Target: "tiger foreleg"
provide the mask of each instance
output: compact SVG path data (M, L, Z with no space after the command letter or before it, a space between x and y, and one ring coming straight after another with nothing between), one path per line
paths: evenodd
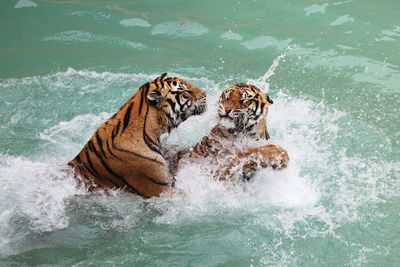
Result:
M235 153L239 159L247 159L243 167L243 171L251 170L257 167L271 167L275 169L281 169L286 168L289 160L288 154L286 150L279 146L271 144L255 148L252 148L246 151L242 151Z

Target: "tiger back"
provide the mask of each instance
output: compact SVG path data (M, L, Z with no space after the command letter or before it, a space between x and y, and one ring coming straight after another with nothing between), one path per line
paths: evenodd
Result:
M209 158L211 163L217 165L219 169L215 176L219 179L224 180L231 180L236 175L233 170L235 166L241 165L243 177L249 177L253 170L259 167L271 167L275 169L281 169L286 167L289 159L287 151L279 146L272 144L259 147L242 150L235 145L244 137L267 140L270 138L267 128L267 122L268 106L274 103L270 97L255 86L249 84L240 83L226 87L220 95L218 105L218 111L219 121L212 129L209 135L203 137L201 141L191 148L183 150L177 153L171 163L176 174L178 168L179 162L182 158L192 160L203 158Z
M78 181L82 183L91 191L102 189L123 189L129 192L145 197L159 196L163 192L169 191L172 185L172 181L169 175L168 164L164 157L160 143L160 136L176 127L190 116L203 113L206 106L206 93L183 79L168 77L165 73L159 77L141 86L133 96L110 118L99 126L92 137L84 146L77 156L67 164L74 169L77 175Z

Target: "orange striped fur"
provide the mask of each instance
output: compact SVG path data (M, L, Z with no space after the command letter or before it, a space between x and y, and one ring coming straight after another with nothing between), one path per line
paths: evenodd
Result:
M90 192L102 189L123 189L129 192L145 197L154 197L170 190L173 184L168 168L168 164L164 157L159 139L162 134L176 127L190 116L203 113L206 105L205 99L206 93L183 79L168 77L166 73L155 79L145 84L110 118L98 127L91 139L87 142L77 156L68 163L74 170L77 175L78 181L86 186Z
M235 145L239 138L246 136L252 138L269 140L269 135L266 126L266 119L268 112L268 106L273 103L269 96L253 85L239 83L228 87L220 94L218 109L218 114L220 119L217 125L212 129L210 134L206 136L198 143L194 147L180 151L171 161L172 168L176 174L181 159L195 160L201 158L209 158L211 163L218 166L218 171L214 174L216 178L222 180L233 180L238 176L249 178L257 168L264 167L271 167L275 169L281 169L286 167L289 159L287 151L279 146L271 144L259 147L243 150L236 148ZM235 172L237 166L241 167L241 173Z

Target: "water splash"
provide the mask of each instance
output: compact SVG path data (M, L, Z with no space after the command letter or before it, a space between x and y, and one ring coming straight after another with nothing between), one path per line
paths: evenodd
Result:
M364 142L365 149L375 151L375 145L391 148L390 140L381 137L385 134L378 129L357 121L350 114L311 100L278 91L269 112L268 125L272 142L288 150L290 158L288 169L281 171L266 169L260 170L250 182L238 186L228 187L210 177L208 167L201 164L186 165L178 172L177 187L186 197L164 198L145 200L117 191L113 196L86 195L76 188L72 178L60 171L67 161L64 155L75 155L101 122L112 113L84 113L43 128L36 138L44 142L35 156L36 160L4 154L0 156L0 181L3 185L0 191L0 233L1 237L0 254L6 255L20 251L29 238L35 239L41 233L55 233L60 229L83 229L98 228L106 232L117 233L129 231L136 231L150 225L167 228L164 232L210 222L222 232L228 222L243 233L235 236L241 243L244 239L247 247L254 253L264 255L258 261L277 265L284 256L286 263L294 263L297 256L284 248L291 242L329 237L338 240L336 244L346 246L340 227L363 219L365 209L371 209L397 195L400 188L399 176L400 164L380 157L360 157L349 144L360 143L362 139L372 138L380 141L375 143ZM156 78L156 74L128 74L68 69L67 71L49 75L1 80L2 88L21 87L25 88L37 84L46 87L66 88L70 82L77 81L98 88L107 88L111 84L123 85L129 80L143 81ZM171 133L167 142L184 146L192 145L205 136L216 122L215 104L220 85L229 83L230 79L217 83L206 78L183 77L200 85L210 93L208 100L211 108L201 117L192 117ZM268 71L257 80L264 89L286 55L286 51L275 59ZM361 251L371 249L355 241L350 245ZM92 106L101 105L105 103L90 102ZM348 122L354 126L349 130ZM279 257L273 253L283 253ZM382 213L376 216L386 216Z

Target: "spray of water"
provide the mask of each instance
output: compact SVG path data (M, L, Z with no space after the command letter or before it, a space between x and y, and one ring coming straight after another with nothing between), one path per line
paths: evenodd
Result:
M272 254L284 241L298 238L332 236L340 240L340 235L336 233L337 227L345 222L360 220L360 209L375 205L397 194L400 188L400 182L394 178L400 171L399 163L381 160L362 158L347 151L346 138L361 136L367 131L371 135L382 135L367 125L361 124L349 132L347 123L354 120L350 115L325 105L277 91L269 113L268 124L272 142L288 150L290 161L287 169L280 171L261 169L250 182L228 187L210 177L208 167L202 163L186 165L179 171L176 186L185 196L167 197L145 200L117 191L114 196L87 195L75 186L73 179L61 171L66 161L74 156L102 121L112 113L90 114L80 114L71 119L51 124L37 135L41 142L36 156L29 158L0 154L0 254L15 253L32 235L68 228L72 222L81 222L109 230L132 229L145 222L150 222L163 225L178 225L192 222L197 223L211 220L217 222L225 218L243 221L271 232L274 237L273 243L264 244L255 237L249 240L246 246L266 254L264 262L274 264L287 257L287 262L294 262L290 255L276 257ZM106 88L116 84L124 84L135 79L141 82L158 75L105 73L70 70L46 76L1 80L0 86L7 88L57 87L61 91L71 89L71 85L79 81L81 88L88 87ZM192 145L206 135L216 122L215 100L220 84L204 78L183 77L210 91L209 108L204 116L190 118L170 134L166 142L184 147ZM255 82L263 88L270 88L268 83L289 49L276 58L269 70ZM8 128L18 122L8 121Z

